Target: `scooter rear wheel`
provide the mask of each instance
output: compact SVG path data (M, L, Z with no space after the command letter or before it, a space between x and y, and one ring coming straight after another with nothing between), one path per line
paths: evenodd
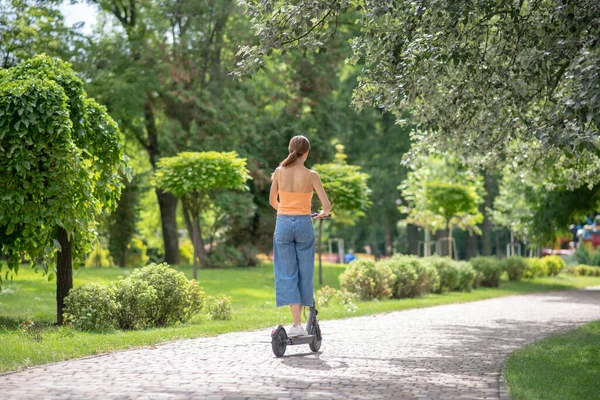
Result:
M282 357L285 353L287 345L287 335L283 327L279 327L273 335L272 338L272 348L273 352L276 357Z
M314 336L313 341L309 343L309 346L312 352L318 352L321 346L322 339L321 334L320 328L318 324L314 324L312 328L310 334Z

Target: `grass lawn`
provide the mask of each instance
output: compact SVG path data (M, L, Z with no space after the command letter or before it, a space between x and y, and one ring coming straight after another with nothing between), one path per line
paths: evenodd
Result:
M600 320L585 325L574 331L565 334L552 336L516 351L509 357L505 376L510 395L513 400L526 399L596 399L600 397Z
M227 295L231 297L233 318L229 321L210 321L203 315L198 315L187 323L177 326L136 331L118 331L99 333L82 332L51 325L56 319L55 284L24 266L20 270L19 275L13 282L5 282L0 297L0 372L67 359L102 353L114 350L150 345L176 339L213 335L228 332L271 327L280 324L289 325L291 321L288 308L275 309L272 265L264 264L259 267L247 268L199 270L198 280L208 295ZM600 285L600 278L561 276L554 278L547 278L518 282L502 282L500 288L485 288L466 293L455 292L412 299L358 302L356 311L349 312L341 305L331 305L320 309L320 317L324 320L444 304L471 301L508 295ZM107 283L130 273L132 269L108 268L90 268L74 271L74 283L76 287L90 282ZM325 265L323 273L325 284L339 288L337 276L344 270L344 265ZM20 324L29 319L35 322L35 328L26 330ZM191 267L184 266L179 269L191 278ZM270 332L265 331L265 339Z

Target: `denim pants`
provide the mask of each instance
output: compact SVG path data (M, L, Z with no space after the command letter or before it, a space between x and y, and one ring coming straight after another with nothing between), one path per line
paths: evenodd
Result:
M274 252L274 269L276 300L276 307L294 304L299 304L305 306L312 306L313 300L313 290L315 241L313 224L311 215L277 215L273 244Z

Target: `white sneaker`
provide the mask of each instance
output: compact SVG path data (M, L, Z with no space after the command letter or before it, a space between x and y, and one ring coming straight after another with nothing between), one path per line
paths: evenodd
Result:
M289 337L302 336L307 336L308 334L306 330L301 326L303 325L300 325L295 327L293 326L292 326L288 329L287 334Z

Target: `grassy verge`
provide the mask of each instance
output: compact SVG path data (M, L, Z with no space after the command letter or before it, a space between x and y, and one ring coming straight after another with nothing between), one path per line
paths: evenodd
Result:
M555 399L595 399L600 395L600 320L583 326L576 330L566 334L553 336L525 347L513 353L509 358L506 370L506 380L512 400L527 399L542 399L546 400Z
M243 268L199 271L198 279L208 295L227 295L232 298L233 318L229 321L208 321L204 315L198 315L187 323L179 326L139 331L91 333L74 331L65 327L51 326L55 319L55 284L25 267L21 268L18 278L5 285L0 295L0 372L67 359L102 353L115 350L150 345L171 340L212 335L229 332L270 327L281 323L286 325L290 323L289 311L285 308L275 309L272 266L267 264L255 268ZM376 302L359 302L355 311L349 312L341 305L330 305L320 310L320 317L324 320L445 304L471 301L516 294L565 289L595 285L600 285L600 278L561 276L520 282L502 282L501 288L482 288L469 293L456 292L439 295L429 295L416 299L388 300ZM90 282L107 283L131 272L131 269L108 268L91 268L74 271L74 285L79 286ZM339 289L337 277L344 269L344 265L324 265L324 283ZM33 328L24 328L21 323L29 319L36 323ZM191 278L191 267L184 266L179 268Z

